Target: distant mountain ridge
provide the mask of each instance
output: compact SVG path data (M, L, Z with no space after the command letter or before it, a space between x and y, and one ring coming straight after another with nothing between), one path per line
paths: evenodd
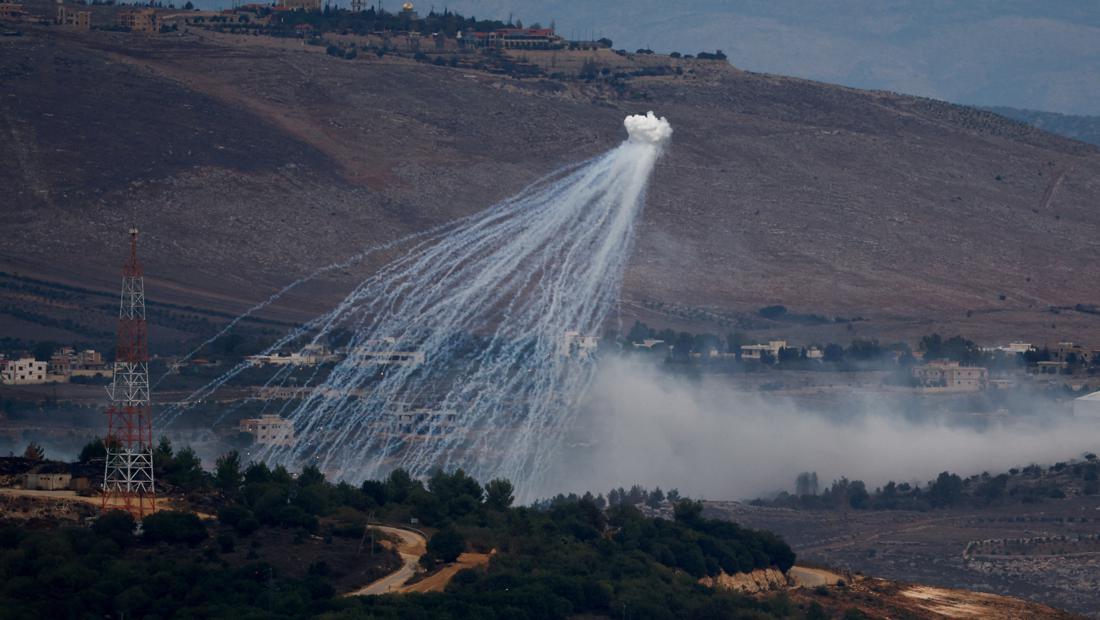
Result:
M1023 122L1048 132L1100 146L1100 116L1069 115L1057 113L1007 107L996 106L982 108L1000 115Z

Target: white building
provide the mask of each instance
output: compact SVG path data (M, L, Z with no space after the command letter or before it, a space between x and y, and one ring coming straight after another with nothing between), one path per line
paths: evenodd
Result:
M577 331L566 331L563 336L558 345L558 357L581 359L589 359L595 356L599 345L599 338L596 336L583 336Z
M1000 352L1008 354L1024 354L1035 349L1034 345L1020 341L1014 341L1006 345L991 347L983 347L982 350L989 353Z
M242 419L239 424L240 432L250 433L254 436L256 443L269 445L292 446L296 443L296 437L292 421L273 414L266 414L258 418Z
M287 354L255 355L249 356L245 359L253 366L263 366L267 365L278 366L314 366L331 361L335 361L337 357L330 352L327 348L319 344L310 344L303 347L300 351Z
M7 360L0 372L0 382L11 385L46 384L47 378L48 363L44 361L38 361L30 357L13 360Z
M741 350L741 354L742 360L758 360L762 359L764 353L769 353L773 359L778 359L779 353L781 349L787 348L787 342L782 340L772 340L765 344L742 345Z
M452 410L438 410L425 407L409 407L400 403L393 412L393 431L398 434L409 436L422 436L445 435L453 432L457 421L457 413Z
M375 365L415 366L423 364L426 359L424 352L409 350L399 350L396 339L392 337L386 337L381 339L368 341L362 346L357 348L349 355L357 364L370 366Z

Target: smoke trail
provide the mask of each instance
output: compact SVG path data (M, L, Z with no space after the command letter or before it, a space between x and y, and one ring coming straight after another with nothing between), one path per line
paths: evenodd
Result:
M421 477L436 467L462 467L479 479L510 477L524 493L543 476L592 379L595 359L568 337L597 335L618 296L650 173L672 131L667 121L651 114L624 119L629 138L612 151L537 182L519 194L479 214L420 237L419 242L356 287L335 309L285 336L268 350L279 350L308 336L311 343L323 342L337 328L351 332L344 359L290 414L300 439L294 447L267 446L260 455L269 462L297 466L310 462L339 477L359 480L400 466ZM413 351L425 357L420 364L382 364L393 350ZM192 396L207 397L243 368L237 369Z

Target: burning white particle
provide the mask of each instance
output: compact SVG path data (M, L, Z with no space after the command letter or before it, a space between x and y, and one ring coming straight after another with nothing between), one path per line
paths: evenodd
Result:
M624 120L624 126L628 132L630 141L649 144L660 144L666 141L672 134L672 127L665 117L658 117L651 111L644 115L629 115Z

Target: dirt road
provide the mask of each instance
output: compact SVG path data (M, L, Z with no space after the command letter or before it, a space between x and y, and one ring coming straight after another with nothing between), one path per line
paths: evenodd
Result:
M345 596L358 596L377 595L401 591L402 587L420 570L419 559L426 551L427 538L416 532L404 529L386 526L373 526L377 529L399 539L396 549L403 561L402 568L357 590L350 592Z
M401 587L398 591L402 593L415 592L441 592L455 575L462 570L487 565L491 558L491 554L477 553L462 553L456 562L446 565L434 573L415 583Z
M102 495L80 495L70 490L31 490L15 488L0 488L0 495L4 495L30 498L45 501L70 501L91 504L98 507L102 505ZM182 508L175 505L172 498L162 497L156 497L155 502L157 510L177 510ZM196 513L202 518L211 520L214 516L203 513Z

